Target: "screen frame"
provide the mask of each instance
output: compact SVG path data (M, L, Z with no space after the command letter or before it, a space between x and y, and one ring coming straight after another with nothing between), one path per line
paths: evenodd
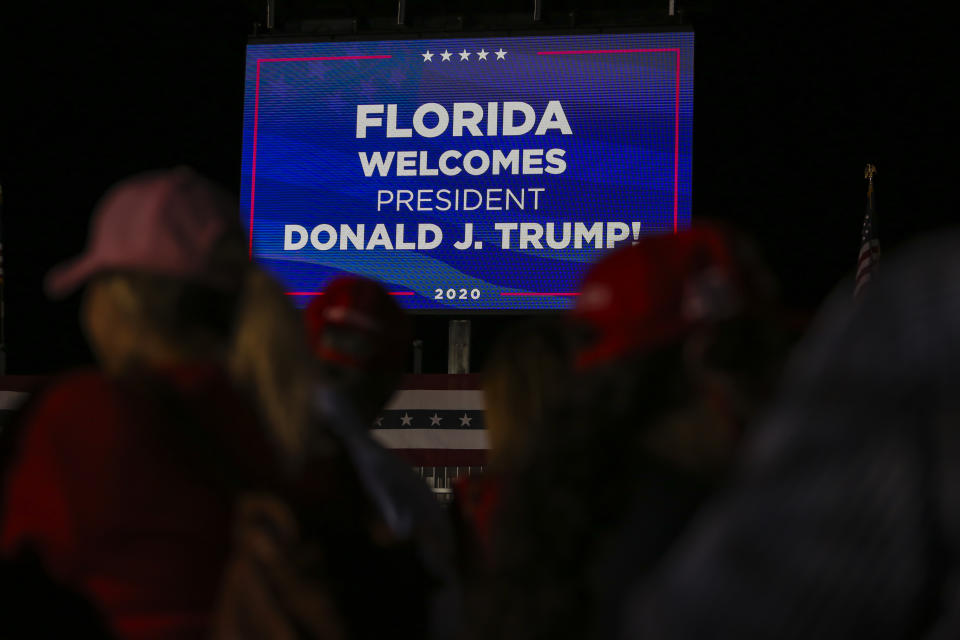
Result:
M337 32L317 32L309 34L267 34L249 35L244 50L245 56L247 48L252 45L279 44L303 44L337 42L362 42L396 40L411 41L445 38L465 38L585 35L623 35L665 33L697 34L691 24L663 24L645 26L594 26L572 27L547 26L541 27L530 25L519 28L468 30L433 29L399 30L385 30L345 33ZM533 309L529 310L426 308L404 308L404 312L412 316L465 317L510 317L559 316L568 313L570 309ZM695 154L696 108L696 91L694 91L690 138L691 142L691 224L693 223L694 175L692 159ZM692 55L695 69L697 48L694 44ZM238 189L242 186L238 180Z
M419 29L415 31L402 30L394 31L371 31L359 33L326 33L320 32L309 34L261 34L248 36L246 45L277 44L302 44L332 42L360 42L398 40L419 40L449 38L524 37L535 36L592 35L632 35L676 32L695 34L696 30L689 24L664 24L640 27L622 26L557 27L553 26L540 28L532 26L521 28L470 30L451 30L447 29L433 30ZM696 47L694 47L694 59L696 56Z

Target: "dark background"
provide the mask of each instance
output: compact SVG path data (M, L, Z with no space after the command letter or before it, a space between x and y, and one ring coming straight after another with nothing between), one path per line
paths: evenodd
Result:
M813 1L789 6L676 0L683 22L696 30L693 216L728 220L754 235L782 282L787 304L803 313L811 311L855 264L865 200L863 165L869 161L878 165L877 201L881 242L886 254L919 234L954 222L956 163L946 141L956 109L950 101L956 81L948 23L935 3L921 8L903 3ZM6 199L2 210L8 373L48 373L90 359L77 326L78 297L55 304L44 299L40 283L48 267L81 251L90 212L105 187L135 171L186 163L237 190L241 140L244 45L256 22L264 23L264 2L216 0L71 3L36 0L0 7L0 178ZM407 32L531 30L533 2L409 0ZM387 29L396 16L397 3L380 1L320 2L278 1L277 32ZM667 1L544 0L544 17L549 26L654 25L668 23ZM426 342L425 370L445 371L448 316L416 317L416 334ZM478 366L495 335L518 317L473 317L474 364Z

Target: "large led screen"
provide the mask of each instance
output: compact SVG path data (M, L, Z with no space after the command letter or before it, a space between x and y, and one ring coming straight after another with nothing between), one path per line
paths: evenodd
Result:
M693 77L693 34L689 32L267 44L249 44L247 51L241 204L241 214L249 229L251 254L277 276L302 305L340 273L358 274L381 280L406 308L421 310L536 310L569 308L585 269L605 252L646 235L676 232L690 222Z

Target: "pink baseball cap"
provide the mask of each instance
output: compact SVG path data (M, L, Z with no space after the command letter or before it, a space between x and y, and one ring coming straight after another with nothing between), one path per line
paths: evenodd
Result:
M46 277L45 288L51 298L63 298L97 274L112 270L133 271L175 277L223 288L234 287L239 277L212 263L213 250L229 231L236 232L242 239L238 210L232 198L224 190L187 167L148 172L123 180L108 190L97 206L92 217L87 247L80 256L51 270Z

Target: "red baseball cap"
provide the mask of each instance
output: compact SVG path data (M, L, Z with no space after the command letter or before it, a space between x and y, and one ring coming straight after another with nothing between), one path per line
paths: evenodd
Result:
M755 256L749 255L748 246L740 237L714 225L701 225L679 233L646 238L635 244L613 252L591 268L584 279L572 316L573 321L592 329L594 340L577 354L577 367L587 368L679 340L697 327L734 318L758 301L775 297L773 281Z
M304 318L311 347L319 359L362 370L370 370L377 367L401 369L410 337L410 327L407 315L379 283L359 276L343 276L332 281L321 296L317 296L305 309Z
M187 279L218 287L236 286L238 274L229 272L210 261L214 248L229 230L242 234L237 206L225 191L186 166L169 170L154 171L137 175L122 181L106 192L94 211L87 247L80 256L51 270L46 278L45 287L49 297L58 298L67 295L99 273L114 270L137 271Z

